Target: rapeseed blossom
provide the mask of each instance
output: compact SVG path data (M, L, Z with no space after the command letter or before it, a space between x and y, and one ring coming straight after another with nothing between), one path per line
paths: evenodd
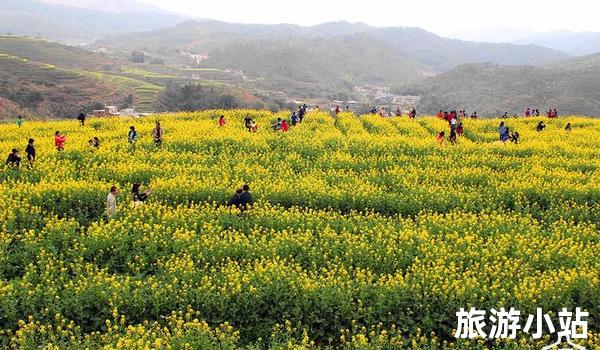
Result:
M597 151L600 137L600 121L579 116L550 120L544 133L535 132L536 119L507 120L508 126L522 134L520 145L496 142L497 120L464 120L465 134L456 145L437 145L434 135L447 126L433 117L414 120L343 114L334 119L323 113L313 113L286 134L273 132L267 125L285 114L238 110L159 115L141 119L122 118L92 119L84 129L72 121L30 121L21 128L1 124L0 149L23 148L28 138L35 137L38 157L34 168L4 169L0 174L0 347L66 349L196 349L200 348L347 349L474 349L501 348L538 349L551 343L550 338L494 342L457 340L453 337L454 313L461 307L497 308L514 307L528 313L539 307L549 310L578 306L596 313L600 302L600 241L597 227L600 217L600 155ZM244 183L250 184L258 204L248 212L225 208L226 200ZM118 214L110 220L104 215L106 196L112 184L121 188ZM132 208L129 192L135 182L153 190L148 202ZM156 149L150 134L156 120L166 129L163 146ZM66 147L60 158L52 144L55 129L67 135ZM585 347L600 347L597 324L591 323ZM135 150L127 145L128 126L135 125L141 136ZM248 112L259 124L258 134L245 131L243 119ZM86 141L96 135L101 141L99 150L90 150ZM224 114L229 123L219 129L217 119ZM562 131L567 121L575 128L568 134Z

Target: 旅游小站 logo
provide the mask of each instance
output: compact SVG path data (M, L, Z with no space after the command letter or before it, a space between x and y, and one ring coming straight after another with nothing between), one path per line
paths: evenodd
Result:
M473 308L466 310L462 307L456 314L458 322L455 337L459 339L473 339L477 338L492 339L516 339L520 332L528 334L534 339L541 339L546 329L552 335L556 334L556 341L542 348L542 350L549 350L553 349L562 350L570 349L577 350L584 350L584 347L575 343L573 339L587 339L588 324L584 318L588 317L589 313L578 308L573 313L565 308L558 312L558 330L551 316L538 307L535 314L527 316L525 324L521 324L521 312L513 308L507 310L503 307L499 310L491 309L489 313L485 310Z

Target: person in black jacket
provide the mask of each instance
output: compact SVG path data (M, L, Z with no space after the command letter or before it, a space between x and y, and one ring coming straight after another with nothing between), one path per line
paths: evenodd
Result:
M248 113L244 119L245 126L248 131L251 132L251 124L253 121L249 114Z
M8 157L6 161L6 165L8 165L10 167L17 168L20 166L21 158L17 149L12 149L12 150Z
M536 129L537 132L542 132L546 127L546 126L543 121L540 121L537 126Z
M243 192L243 190L242 189L238 189L235 194L231 197L227 204L228 207L230 208L235 206L236 208L241 209L241 204L240 206L241 201L240 198Z
M28 140L28 144L26 148L26 153L27 157L30 167L34 167L33 166L35 162L36 154L36 150L34 146L34 140L35 139L31 138Z
M79 120L81 126L85 126L85 122L86 116L85 112L82 110L79 115L78 114L77 120Z
M242 189L243 190L241 195L240 196L240 209L243 211L248 209L252 207L254 203L254 199L251 193L250 194L250 189L249 185L245 184Z

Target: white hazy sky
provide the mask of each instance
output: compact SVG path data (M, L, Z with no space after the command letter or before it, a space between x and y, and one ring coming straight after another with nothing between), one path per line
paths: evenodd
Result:
M480 0L370 0L366 1L338 0L298 0L292 1L274 0L143 0L169 10L199 17L244 23L288 23L308 25L341 20L365 23L376 26L417 26L444 35L455 35L487 28L515 28L534 31L547 31L563 29L575 31L600 31L600 3L595 0L573 0L565 1L543 0L496 0L492 1Z

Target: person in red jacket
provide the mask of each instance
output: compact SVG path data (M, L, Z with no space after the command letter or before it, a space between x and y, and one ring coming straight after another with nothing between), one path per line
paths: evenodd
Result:
M219 126L221 127L225 126L226 123L224 115L221 115L219 119Z
M437 114L437 118L442 119L444 119L444 114L442 110L440 110Z
M441 145L443 145L444 141L445 133L446 132L442 131L440 132L439 132L436 138L437 142Z
M61 135L60 131L56 131L55 134L55 145L57 149L59 152L64 150L64 145L66 141L66 136L62 135Z
M283 132L287 132L289 130L289 126L287 120L283 120L281 126L282 133Z

